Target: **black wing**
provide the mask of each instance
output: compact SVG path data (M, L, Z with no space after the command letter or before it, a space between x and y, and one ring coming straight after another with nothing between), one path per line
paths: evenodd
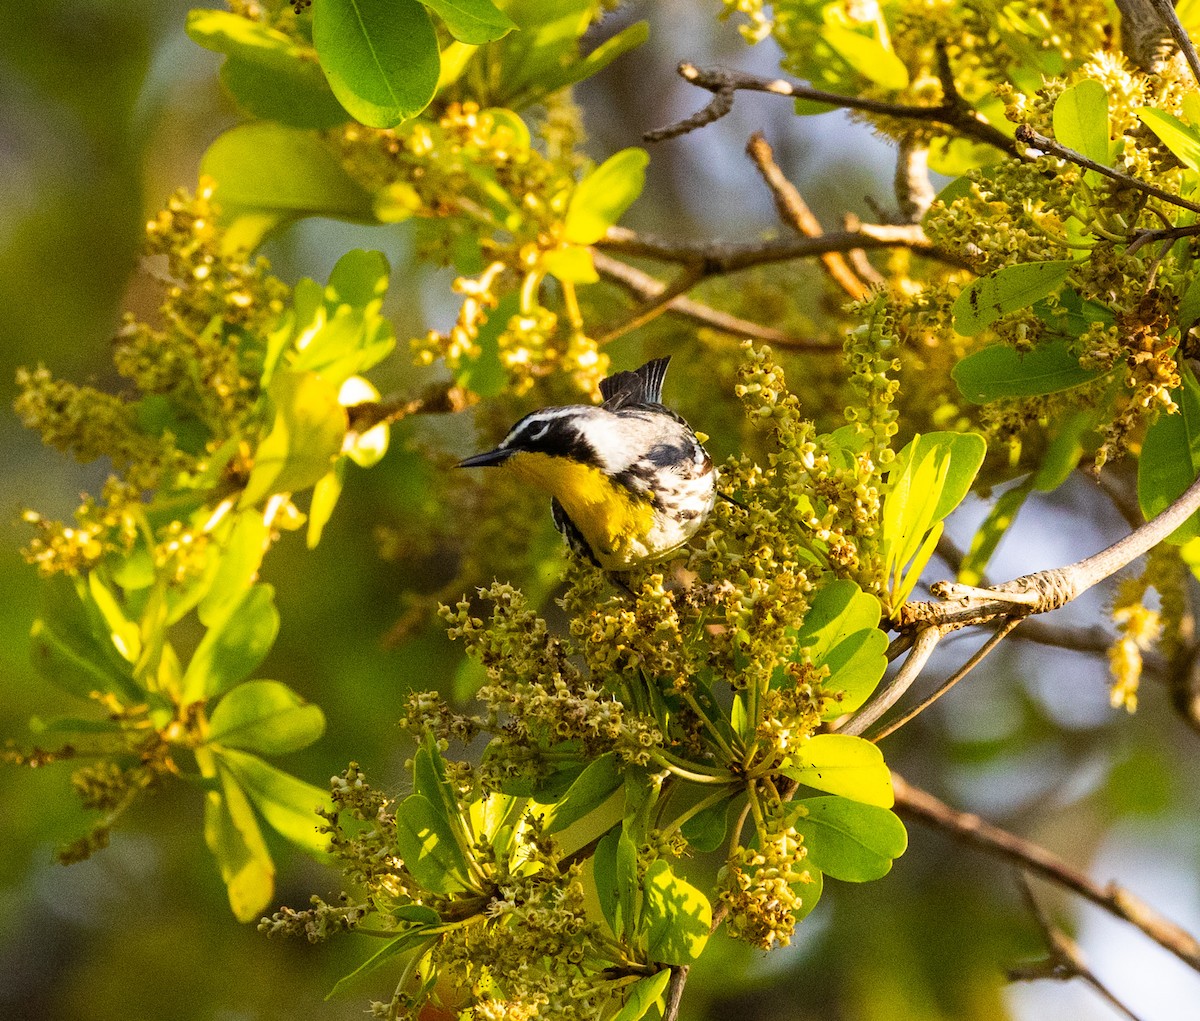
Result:
M660 404L663 384L670 356L651 360L636 370L619 372L601 381L599 385L604 401L603 407L610 410L633 405Z

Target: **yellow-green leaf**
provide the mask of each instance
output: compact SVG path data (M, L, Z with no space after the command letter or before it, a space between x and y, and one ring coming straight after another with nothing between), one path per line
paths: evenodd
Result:
M889 770L878 747L862 738L835 733L815 735L802 743L790 756L790 763L780 771L807 786L856 801L888 809L895 803Z

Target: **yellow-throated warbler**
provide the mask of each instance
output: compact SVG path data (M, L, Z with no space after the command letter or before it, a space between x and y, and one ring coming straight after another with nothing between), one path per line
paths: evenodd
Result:
M714 506L716 474L711 459L685 420L661 404L661 391L669 357L652 360L635 371L621 371L599 383L604 402L599 406L573 405L541 409L520 419L495 449L463 460L458 467L506 466L522 480L550 492L554 522L571 547L607 571L622 571L644 561L658 559L686 542L700 527Z

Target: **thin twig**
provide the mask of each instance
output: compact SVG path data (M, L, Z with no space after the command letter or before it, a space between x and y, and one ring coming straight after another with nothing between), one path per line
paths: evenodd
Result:
M1200 213L1200 205L1192 202L1133 176L1106 166L1035 131L1028 125L1020 125L1016 131L1016 140L1022 144L1096 172L1105 177L1189 211Z
M706 276L722 275L760 266L819 256L831 252L847 252L856 248L869 249L905 247L923 256L961 268L969 268L961 257L931 244L919 225L862 224L856 231L829 232L817 238L790 238L743 244L673 241L612 226L598 245L605 250L673 263L702 264Z
M745 149L770 191L780 218L802 237L818 238L824 233L823 228L798 190L787 178L775 161L772 148L761 133L754 133L749 140ZM830 277L854 300L860 300L869 293L869 288L854 272L841 252L829 252L821 255L821 261Z
M1005 133L988 122L954 93L938 106L924 106L897 104L829 92L779 78L769 79L729 69L702 70L687 62L679 64L678 72L686 81L713 93L713 99L705 108L683 121L645 133L643 137L648 142L656 142L675 137L712 123L730 112L737 91L756 91L797 99L804 99L861 112L941 124L953 128L963 135L1010 153L1013 149L1012 141Z
M689 972L690 966L686 965L679 965L672 968L672 974L666 991L665 1004L662 1021L675 1021L678 1017L683 994Z
M1150 0L1157 13L1170 32L1176 44L1184 55L1197 83L1200 84L1200 59L1192 42L1181 22L1171 0Z
M893 771L892 778L897 810L901 815L927 823L970 845L1014 863L1071 891L1137 928L1152 940L1196 970L1200 970L1200 941L1142 901L1126 889L1115 884L1102 887L1047 850L1025 839L986 822L976 815L957 811L927 792L909 784Z
M721 332L758 339L779 347L821 353L840 353L843 348L841 344L807 340L774 328L746 320L681 295L668 302L667 311ZM593 262L598 273L605 279L617 284L642 301L648 301L661 295L667 286L656 278L629 264L598 251L593 251Z
M1048 951L1047 959L1019 968L1009 969L1007 975L1010 981L1032 981L1046 979L1065 981L1079 978L1089 985L1116 1010L1132 1021L1140 1021L1137 1015L1103 984L1087 964L1080 947L1053 922L1035 898L1027 875L1023 871L1018 873L1019 884L1025 900L1041 932Z
M650 322L667 311L672 301L694 287L705 276L704 267L697 265L690 265L684 267L675 280L664 286L661 292L648 300L625 319L594 338L597 346L601 347Z
M917 634L911 651L894 678L843 725L837 729L840 734L860 735L897 701L918 677L943 634L940 628L933 626L919 630Z
M994 617L1038 614L1062 607L1086 590L1120 570L1161 542L1200 508L1200 482L1199 478L1172 504L1151 520L1103 550L1074 564L1027 575L1006 583L955 598L954 603L942 602L906 603L897 613L896 625L902 629L928 626L960 627L983 622ZM930 587L935 597L941 598L951 587L942 582Z
M912 709L870 738L876 744L925 711L966 676L1017 627L1023 618L1013 617L1005 620L993 635L953 674L941 683L938 688Z

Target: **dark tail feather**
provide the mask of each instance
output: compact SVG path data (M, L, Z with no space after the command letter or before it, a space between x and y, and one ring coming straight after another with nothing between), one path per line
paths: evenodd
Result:
M599 385L604 401L604 406L611 410L622 406L661 403L662 388L670 356L651 360L636 370L619 372L601 381Z

